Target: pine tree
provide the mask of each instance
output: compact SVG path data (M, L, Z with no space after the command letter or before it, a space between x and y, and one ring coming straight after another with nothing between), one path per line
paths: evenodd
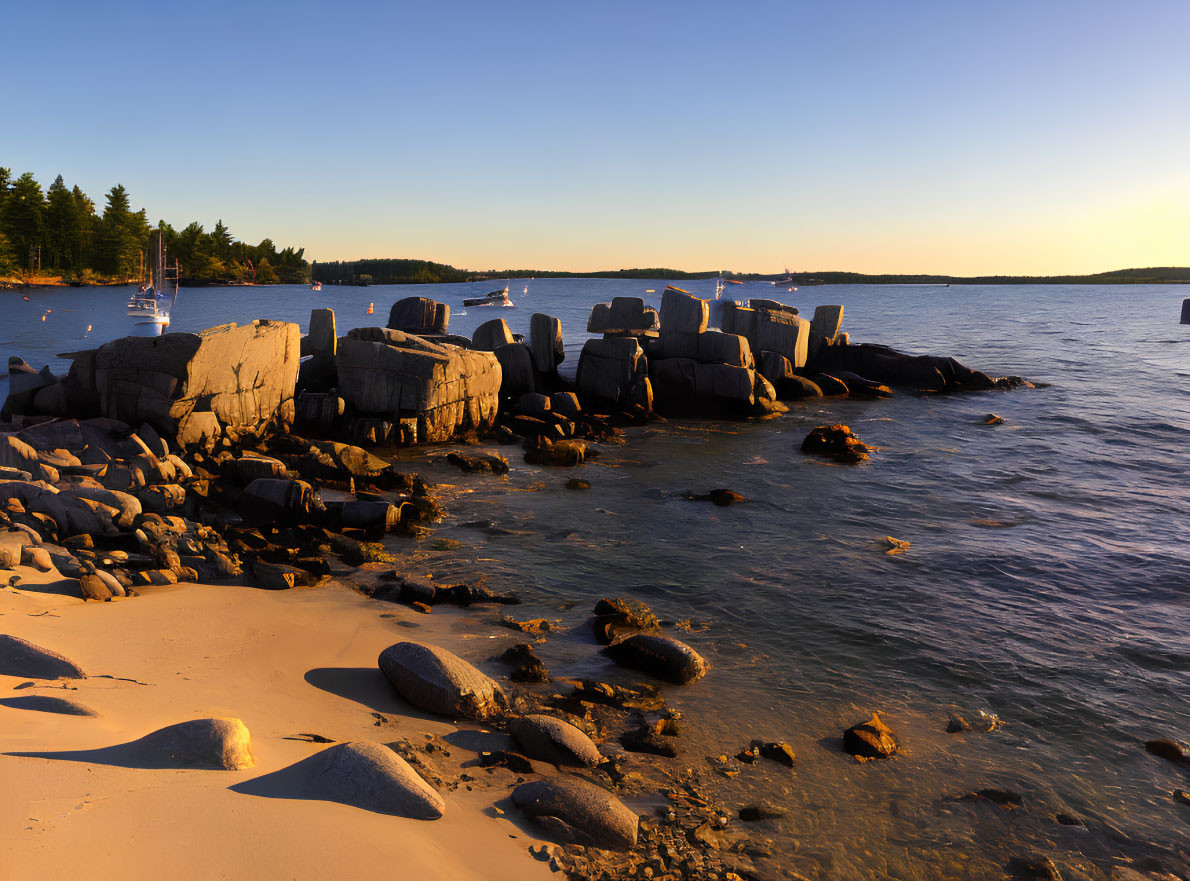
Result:
M35 269L37 260L32 249L44 246L44 225L45 199L40 186L31 173L26 172L15 181L5 197L1 231L7 236L16 261L20 265L28 266L31 259Z

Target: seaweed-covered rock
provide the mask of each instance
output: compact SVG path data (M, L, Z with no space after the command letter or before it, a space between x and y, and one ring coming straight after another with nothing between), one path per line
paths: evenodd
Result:
M683 685L692 683L706 674L707 666L705 660L690 646L674 638L657 634L637 633L609 646L604 650L618 663L637 669L664 680Z
M462 716L480 721L502 716L506 709L507 701L499 685L469 663L450 652L432 645L407 641L394 644L383 651L378 658L379 667L400 695L414 705L431 712L452 716Z
M513 791L512 799L525 815L534 820L550 834L562 842L622 851L628 850L636 845L639 818L616 797L602 788L575 778L537 779L520 785Z
M595 744L580 729L569 723L555 717L539 714L532 714L511 720L509 730L527 756L560 765L575 765L592 767L602 762L603 758Z

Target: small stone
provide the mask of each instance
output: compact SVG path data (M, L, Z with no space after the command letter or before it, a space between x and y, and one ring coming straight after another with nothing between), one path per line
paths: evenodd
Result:
M946 733L959 733L964 731L971 730L971 725L961 716L952 713L949 717L946 728Z
M993 413L988 413L980 422L980 424L987 425L993 425L1002 424L1004 421L1003 417Z
M741 820L748 822L754 822L783 817L784 813L766 804L757 804L749 805L739 809L738 815Z
M422 602L415 602L411 603L411 607L415 610L423 614L432 614L432 607Z
M713 489L709 494L710 501L716 506L725 507L737 503L745 501L745 498L740 494L728 489Z
M1144 742L1145 748L1149 753L1172 762L1183 764L1190 763L1190 754L1182 744L1169 739L1157 739Z
M785 765L789 767L793 767L796 760L795 752L789 744L784 742L771 742L759 744L759 752L761 756Z

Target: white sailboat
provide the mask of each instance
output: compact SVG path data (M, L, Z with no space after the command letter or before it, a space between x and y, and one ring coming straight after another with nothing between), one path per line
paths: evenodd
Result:
M154 234L155 256L154 264L150 268L150 278L148 284L132 295L127 305L127 314L138 319L135 324L156 325L161 328L169 327L170 313L177 297L180 272L176 260L172 269L167 267L163 232L159 230ZM172 282L172 294L168 292Z

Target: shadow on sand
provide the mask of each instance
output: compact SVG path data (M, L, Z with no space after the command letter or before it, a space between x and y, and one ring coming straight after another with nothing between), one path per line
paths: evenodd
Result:
M399 697L385 676L376 668L354 667L322 667L309 670L304 677L309 684L321 690L358 703L374 712L435 721L444 720L421 710Z

